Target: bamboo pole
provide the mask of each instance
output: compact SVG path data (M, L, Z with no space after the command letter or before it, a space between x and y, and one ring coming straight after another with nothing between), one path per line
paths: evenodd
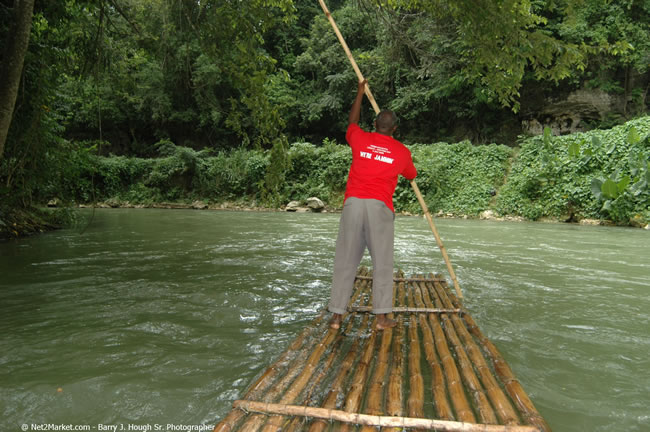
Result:
M353 338L353 342L344 358L332 383L329 391L322 405L322 408L329 409L335 409L339 400L339 396L343 394L345 381L352 372L352 368L358 352L359 347L360 337L366 330L369 324L369 315L364 315L361 323L357 331L357 335ZM313 421L309 428L309 432L321 432L329 425L323 420ZM350 333L353 325L353 320L351 319L345 333ZM369 284L366 280L362 280L362 285L364 289L369 288ZM365 268L361 271L365 274ZM361 294L362 290L358 292Z
M310 417L355 424L369 425L381 427L391 427L433 429L440 431L453 432L540 432L537 428L530 426L491 425L418 418L382 416L376 416L322 408L291 405L285 405L242 400L234 402L234 406L240 409L253 412L270 413L286 415Z
M550 427L544 419L539 413L534 405L515 376L510 367L494 344L484 335L474 320L468 313L462 316L467 325L469 331L479 342L489 357L494 367L495 372L499 378L504 384L506 391L519 410L521 414L528 423L535 426L542 432L551 432ZM449 296L452 302L456 307L460 306L460 301L449 292Z
M392 344L393 332L392 328L383 329L381 341L374 370L372 375L367 393L366 410L366 414L377 415L383 415L382 404L384 396L386 380L385 380L388 369L389 356L389 352ZM360 432L373 432L373 428L369 426L365 426ZM389 318L393 319L393 314L389 314Z
M320 370L313 382L310 383L310 387L304 400L300 403L306 406L310 405L311 398L314 391L325 377L339 354L339 350L340 344L343 338L343 333L340 331L334 344L334 347L320 369ZM305 419L300 417L294 417L288 425L280 424L278 430L289 432L303 429L301 423L305 421ZM272 422L272 418L265 426L266 430ZM349 321L348 325L352 326L352 321Z
M287 349L249 388L244 396L244 399L251 400L259 398L263 392L273 384L277 374L288 364L292 353L296 353L308 337L318 326L325 316L326 312L324 310L318 317L314 319L310 325L303 330ZM232 409L224 419L215 426L213 432L228 432L233 430L237 424L245 415L244 411Z
M324 353L337 338L337 335L340 339L340 332L330 328L325 337L317 347L307 359L305 367L300 374L291 385L279 402L281 404L293 404L297 398L299 393L305 388L316 371L319 363ZM264 432L273 432L281 430L281 429L286 420L281 416L270 417L262 430Z
M344 331L339 332L331 329L328 332L328 338L332 333L336 334L336 338L332 345L333 347L328 357L320 367L320 371L313 380L312 378L318 367L319 359L327 346L318 347L307 360L307 366L296 380L292 384L290 388L278 403L284 404L293 404L298 400L298 396L309 383L313 390L324 377L336 358L339 352L337 348L343 339L345 334L353 330L355 313L352 313ZM285 426L286 420L281 416L275 416L270 418L264 427L263 432L269 432L281 430L288 430L289 428ZM351 299L351 303L361 296L361 295L367 287L367 282L361 282L361 284L357 284L357 289ZM292 422L294 428L298 428L297 424L300 419L296 418ZM360 272L365 272L365 269L361 269ZM308 395L305 399L309 399Z
M445 248L439 235L430 213L422 195L417 185L413 179L410 182L426 218L433 233L437 244L440 250L453 283L458 297L462 299L463 295L447 253Z
M365 386L368 374L370 370L376 343L377 331L372 331L369 338L365 344L359 360L353 373L345 400L343 410L349 412L359 412L364 395L366 392ZM347 432L351 426L347 423L343 423L335 429L343 432ZM373 290L371 288L368 300L368 304L372 304L372 294ZM371 328L376 329L375 324ZM369 275L372 276L372 271Z
M409 181L415 194L429 223L437 243L440 249L451 277L454 283L455 288L459 297L463 298L462 292L459 285L454 271L445 249L426 204L414 179ZM318 0L348 58L357 76L359 82L363 82L364 78L350 50L324 1L325 0ZM380 110L371 92L367 82L364 91L377 115Z
M299 402L303 405L309 405L313 391L318 387L321 382L326 376L340 353L340 345L344 338L344 334L351 331L354 325L354 314L352 314L344 331L337 332L337 336L330 353L325 361L320 368L320 372L316 376L309 384L309 389L303 400ZM266 423L264 430L267 430L271 424L275 424L278 430L289 432L301 430L302 426L301 423L305 421L305 419L300 417L294 417L288 425L278 422L277 420L273 421L273 418Z
M486 391L490 401L501 423L506 424L519 424L519 418L515 410L497 382L479 348L465 326L461 318L453 314L450 318L457 333L460 337L475 368L478 371L480 379ZM438 284L427 283L429 290L434 289L441 301L441 305L448 306L453 306L444 289Z
M263 395L262 402L271 402L275 401L285 392L296 377L304 371L305 367L308 367L304 360L309 354L309 349L304 349L295 361L290 365L286 374L271 388ZM269 418L261 414L257 413L248 417L241 426L241 430L249 432L255 432L259 430ZM332 335L336 334L336 330L327 328L326 333L325 340L329 339ZM316 346L317 351L319 346L322 346L325 341L321 340Z
M311 400L313 392L320 384L322 380L326 377L336 359L340 353L340 344L343 339L343 334L341 331L337 337L334 348L322 366L320 371L312 383L310 383L310 388L307 392L307 394L303 401L300 401L301 405L307 406L311 405ZM288 425L282 425L281 430L284 432L295 432L303 429L306 419L297 416L292 419ZM352 321L348 323L351 325Z

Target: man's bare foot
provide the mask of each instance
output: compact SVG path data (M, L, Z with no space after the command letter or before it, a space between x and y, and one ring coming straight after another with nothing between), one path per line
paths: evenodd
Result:
M341 324L342 319L342 315L337 313L333 313L333 315L329 323L330 328L335 329L339 329Z
M398 323L394 320L387 318L386 314L379 314L377 315L377 319L376 326L377 330L382 330L395 327Z

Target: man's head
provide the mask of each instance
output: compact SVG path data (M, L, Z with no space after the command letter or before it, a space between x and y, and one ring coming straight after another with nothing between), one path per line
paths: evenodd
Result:
M375 128L377 132L385 135L392 136L398 125L398 120L396 115L393 111L387 110L382 110L377 116L375 122Z

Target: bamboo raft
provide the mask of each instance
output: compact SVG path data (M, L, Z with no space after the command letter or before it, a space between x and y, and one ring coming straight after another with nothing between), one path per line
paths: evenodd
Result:
M328 325L328 312L324 311L298 336L284 353L249 387L242 399L234 402L233 409L214 427L214 432L241 431L343 431L358 430L365 432L380 430L389 432L426 430L449 431L483 431L550 432L550 427L538 412L498 350L482 333L459 299L450 290L445 279L437 275L405 277L398 272L393 285L395 305L392 316L398 323L395 328L377 331L370 313L372 279L365 268L360 268L354 292L340 330L331 330Z

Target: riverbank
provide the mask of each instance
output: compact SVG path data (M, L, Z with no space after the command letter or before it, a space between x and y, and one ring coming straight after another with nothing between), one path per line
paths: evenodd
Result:
M4 240L32 235L61 228L63 226L61 214L62 209L50 210L39 208L11 209L0 206L0 240Z
M213 210L242 211L285 212L308 213L306 212L340 213L342 208L325 205L319 209L315 210L303 203L296 205L291 203L282 207L268 207L260 205L255 201L228 201L219 203L209 204L202 201L195 201L191 203L167 202L143 204L136 204L111 200L111 201L96 203L95 208L142 208L175 209ZM520 216L506 215L499 215L491 209L481 212L478 216L439 211L431 216L441 219L473 219L497 221L549 223L562 223L598 226L618 226L613 221L585 218L569 221L556 218L546 217L533 221ZM650 230L650 224L644 222L640 219L632 219L630 225L618 225ZM395 213L404 216L414 216L421 217L423 213L416 213L404 211ZM87 208L93 205L83 204L78 208Z
M18 210L0 209L0 240L5 240L22 237L59 229L74 220L74 208L99 208L106 209L113 208L170 209L184 209L222 211L268 212L284 212L307 213L311 212L332 213L340 213L342 209L325 204L322 208L316 210L303 203L278 207L270 207L261 205L255 200L226 201L218 203L208 203L198 200L191 203L182 202L135 203L116 200L110 200L94 203L79 204L75 207L65 206L56 201L52 201L43 207ZM492 210L486 210L477 215L458 214L440 211L432 215L437 219L472 219L496 221L550 223L601 226L625 226L650 230L650 225L639 218L631 220L629 225L618 225L612 221L586 218L568 221L549 217L541 218L535 221L520 216L506 215L499 215ZM395 213L402 216L423 217L422 213L403 211Z
M322 209L314 210L305 204L293 205L288 205L281 207L269 207L261 205L254 200L249 201L230 201L209 204L202 201L195 201L191 203L168 202L141 204L134 204L127 202L111 201L96 203L95 208L141 208L174 209L213 210L236 211L285 212L306 213L310 212L329 213L341 213L342 208L325 205ZM478 216L439 211L431 216L438 219L472 219L496 221L549 223L586 225L597 226L617 226L613 221L585 218L569 221L549 217L541 218L535 221L527 219L521 216L507 215L499 215L492 210L482 211ZM618 225L650 230L650 225L639 219L629 225ZM423 217L422 213L404 211L395 213L402 216ZM88 208L94 206L89 204L81 204L78 208Z

